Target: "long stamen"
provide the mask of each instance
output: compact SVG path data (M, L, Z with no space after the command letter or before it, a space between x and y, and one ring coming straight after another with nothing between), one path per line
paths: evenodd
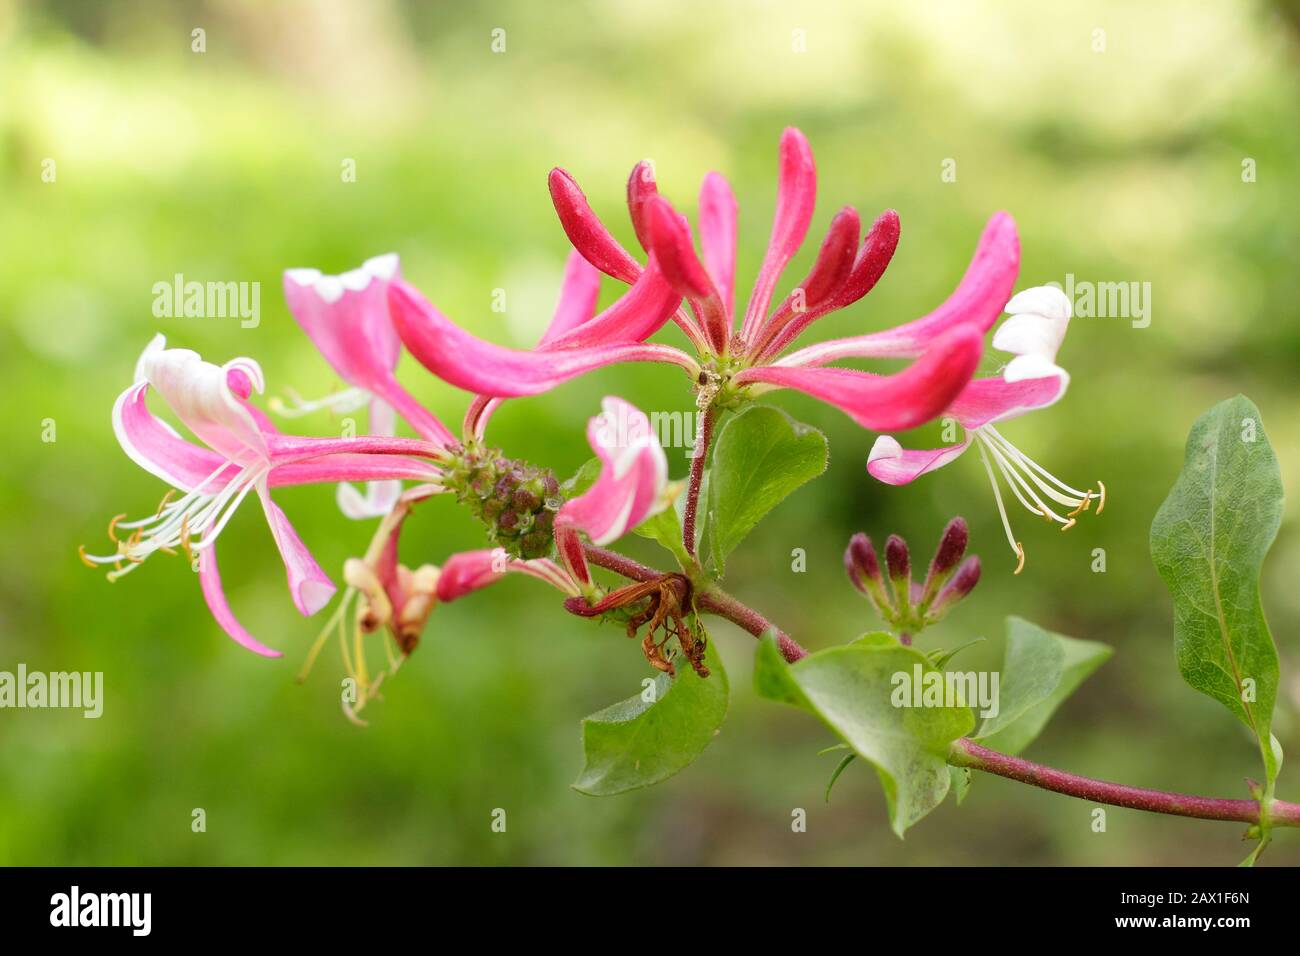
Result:
M1013 492L1017 490L1017 484L1033 500L1034 504L1029 504L1017 491L1017 497L1024 506L1030 511L1041 515L1050 520L1059 522L1063 524L1067 523L1067 519L1057 514L1042 501L1021 475L1007 459L997 446L985 439L988 448L1012 488Z
M1021 543L1017 541L1012 533L1005 507L1000 490L982 443L976 443L994 494L996 503L1009 544L1018 557L1019 563L1014 573L1018 575L1024 566L1025 556L1024 548Z
M363 389L353 387L329 394L315 400L305 400L296 392L291 389L286 389L289 399L289 404L278 397L273 397L268 400L268 407L275 414L285 418L295 418L302 417L323 409L339 414L356 410L364 406L371 398L370 394Z
M1080 508L1090 501L1091 493L1066 494L1044 481L1038 472L1044 472L1041 468L1007 441L1004 437L990 429L986 436L1006 454L1043 493L1061 505ZM1059 487L1068 487L1058 480L1053 479Z
M1102 496L1092 491L1085 492L1068 485L1049 472L1014 446L992 425L983 426L990 433L1019 460L1025 464L1029 469L1036 472L1075 498L1096 498Z

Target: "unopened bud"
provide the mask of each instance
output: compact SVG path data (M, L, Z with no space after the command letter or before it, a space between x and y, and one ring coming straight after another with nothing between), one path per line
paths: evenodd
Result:
M934 557L930 564L920 600L920 608L925 609L934 600L940 589L951 576L964 555L969 539L968 526L962 517L955 517L949 523L943 533Z
M905 616L911 605L911 579L910 556L907 545L903 538L895 534L891 534L886 543L885 553L886 563L896 605L900 612Z
M972 556L963 561L946 585L940 591L927 613L926 620L930 623L937 621L949 612L954 605L964 598L974 589L980 578L981 568L978 557Z
M852 536L844 554L845 567L851 581L858 590L868 596L880 614L888 620L893 616L893 609L884 584L877 555L869 537L860 532Z

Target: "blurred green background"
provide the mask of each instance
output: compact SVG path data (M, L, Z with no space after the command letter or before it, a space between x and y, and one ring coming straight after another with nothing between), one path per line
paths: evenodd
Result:
M1059 406L1004 427L1005 435L1071 483L1107 482L1107 512L1064 535L1018 514L1029 563L1016 578L981 466L974 456L901 490L871 482L862 468L873 438L836 411L793 395L775 401L831 436L831 470L775 511L730 563L728 585L813 648L847 640L873 623L840 569L848 534L902 532L924 553L950 515L966 515L986 572L978 591L923 646L990 638L963 658L969 667L996 667L1008 613L1117 648L1026 755L1076 772L1160 788L1242 797L1259 759L1241 726L1181 681L1173 663L1170 601L1147 555L1148 523L1179 470L1187 428L1208 405L1241 390L1259 404L1292 500L1300 477L1300 327L1297 323L1297 41L1287 9L1261 2L1046 5L1031 3L716 3L74 2L0 4L0 358L10 439L0 457L0 669L104 671L107 702L99 721L65 711L0 711L0 862L27 864L1064 864L1233 864L1246 854L1239 827L1110 810L1107 833L1091 832L1091 805L984 777L961 809L948 802L899 842L890 832L875 775L855 765L823 804L830 736L806 715L755 699L748 680L753 639L721 621L712 628L735 687L728 723L698 763L662 786L616 799L591 799L568 788L580 768L579 718L637 690L648 669L632 641L566 615L538 582L516 579L435 612L421 646L356 728L338 710L339 661L331 648L304 687L292 679L319 625L295 614L259 509L245 508L223 536L223 570L234 611L285 658L268 662L237 648L212 622L183 560L158 557L113 586L78 562L77 545L100 547L109 516L152 510L164 488L120 453L108 417L145 343L157 332L218 362L248 354L263 363L270 394L322 395L339 384L287 314L278 287L282 268L311 265L336 273L382 251L400 251L405 273L457 321L498 342L528 347L550 315L567 247L544 186L550 166L569 168L619 237L634 244L620 197L632 163L653 156L663 191L691 216L701 175L723 169L741 200L739 294L746 294L771 226L777 136L786 124L803 128L817 153L820 199L809 242L782 287L802 277L835 208L899 209L904 235L891 269L868 299L814 327L814 339L882 327L927 312L953 288L988 214L1006 208L1018 219L1024 254L1019 288L1065 278L1152 283L1152 324L1140 330L1121 318L1076 318L1061 356L1074 381ZM493 422L495 442L566 474L588 457L581 425L610 391L651 410L689 409L691 399L674 370L608 369L535 399L508 404ZM1266 567L1265 601L1284 664L1275 730L1289 753L1278 794L1300 800L1300 541L1292 508ZM260 281L262 322L152 317L152 285L180 273L193 280ZM331 486L280 491L277 497L328 571L363 549L371 530L338 515ZM482 544L480 531L448 501L420 509L402 544L409 565ZM404 359L401 378L447 422L458 423L466 398ZM1300 838L1283 831L1264 862L1300 863ZM341 426L325 412L295 425L325 435ZM807 808L807 833L790 832L794 807ZM791 549L807 549L807 573L791 572ZM1091 573L1092 548L1106 549L1107 573ZM490 310L494 288L508 290L508 312ZM507 833L489 829L496 807L508 810ZM658 562L652 543L634 539L628 549ZM207 832L191 832L192 809L206 810ZM191 52L193 29L206 30L206 53ZM491 52L493 29L505 29L506 52ZM42 442L42 420L55 420L58 440Z

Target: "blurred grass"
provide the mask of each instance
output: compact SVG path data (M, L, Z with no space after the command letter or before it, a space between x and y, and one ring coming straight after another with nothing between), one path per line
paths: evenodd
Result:
M971 458L905 489L883 488L862 471L872 438L835 411L792 395L777 401L832 437L831 472L780 508L732 559L728 585L815 647L841 641L870 626L865 607L842 581L838 554L851 531L902 532L922 551L952 513L967 515L987 572L976 596L927 645L991 638L964 654L969 666L997 666L1005 614L1115 645L1118 654L1060 713L1029 755L1072 770L1141 785L1239 796L1256 763L1245 734L1213 704L1183 686L1172 661L1170 605L1146 554L1148 522L1179 469L1187 427L1207 405L1240 390L1259 404L1293 498L1300 476L1298 401L1296 41L1282 17L1264 4L1104 3L1070 11L1020 3L829 3L796 12L775 4L489 4L64 2L29 5L0 0L0 185L4 198L0 291L0 369L12 437L0 461L0 669L103 670L107 699L102 720L56 711L0 711L0 863L1236 863L1240 829L1110 810L1107 834L1091 833L1089 805L982 778L962 808L946 805L899 842L889 833L875 777L854 767L824 806L825 734L801 715L755 701L747 683L751 639L719 622L714 628L736 690L725 730L696 766L655 790L604 801L568 789L579 768L578 718L635 690L647 667L619 632L573 621L530 581L512 581L435 613L423 643L358 731L338 714L338 659L325 655L305 687L291 680L318 624L295 615L260 517L241 513L223 538L223 568L235 612L285 659L271 663L240 651L213 624L183 563L157 558L111 587L76 561L77 544L96 545L110 515L152 509L164 489L120 454L107 419L141 348L156 331L217 361L247 353L264 364L270 393L323 394L337 384L287 314L278 290L281 269L305 264L339 272L380 251L399 250L406 274L458 321L493 340L527 346L549 315L567 247L544 189L547 169L564 164L622 240L633 242L619 202L628 168L654 157L663 191L690 213L701 175L716 167L730 176L741 204L739 295L746 294L771 224L776 138L785 124L803 127L817 153L821 196L809 246L787 272L787 287L805 272L834 208L899 209L904 237L887 277L865 302L816 326L817 338L879 327L923 313L951 290L989 213L1004 207L1017 216L1025 254L1020 287L1052 280L1150 281L1154 320L1145 330L1118 319L1076 319L1062 355L1073 387L1056 409L1008 425L1006 435L1070 482L1106 481L1107 513L1063 536L1019 515L1029 565L1015 578L980 465ZM674 372L620 367L502 409L493 440L566 473L588 455L579 425L611 391L651 410L689 409L691 400ZM1299 540L1292 511L1266 568L1265 600L1284 660L1278 736L1300 753ZM262 324L246 330L234 319L154 319L151 287L175 275L262 283ZM277 496L327 570L363 548L369 531L338 516L330 488L290 489ZM421 508L403 543L410 564L482 544L475 526L448 503ZM404 362L401 376L442 418L458 423L465 397ZM1300 863L1300 841L1284 833L1264 860ZM1278 792L1297 800L1300 775L1287 765ZM791 808L808 808L808 833L790 833ZM807 549L808 573L790 573L794 547ZM507 834L490 832L495 807L508 810ZM489 310L494 288L510 296L504 317ZM207 53L189 52L193 28L206 29ZM301 424L327 434L340 424L324 415ZM1096 547L1107 550L1107 574L1089 573ZM194 807L207 810L207 833L190 832ZM957 160L957 183L939 181L944 158ZM1242 158L1257 161L1258 182L1241 182ZM356 160L357 182L339 181L344 158ZM495 27L506 29L506 53L490 52ZM794 29L806 30L807 54L791 52ZM57 182L41 182L44 159L57 162ZM45 418L55 419L57 442L40 441Z

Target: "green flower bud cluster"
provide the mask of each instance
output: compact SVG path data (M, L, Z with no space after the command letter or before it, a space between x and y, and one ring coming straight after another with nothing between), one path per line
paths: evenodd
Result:
M487 527L490 541L514 557L528 559L544 557L551 553L555 515L564 500L559 483L551 470L503 457L498 450L470 444L455 451L455 459L445 467L444 485Z

